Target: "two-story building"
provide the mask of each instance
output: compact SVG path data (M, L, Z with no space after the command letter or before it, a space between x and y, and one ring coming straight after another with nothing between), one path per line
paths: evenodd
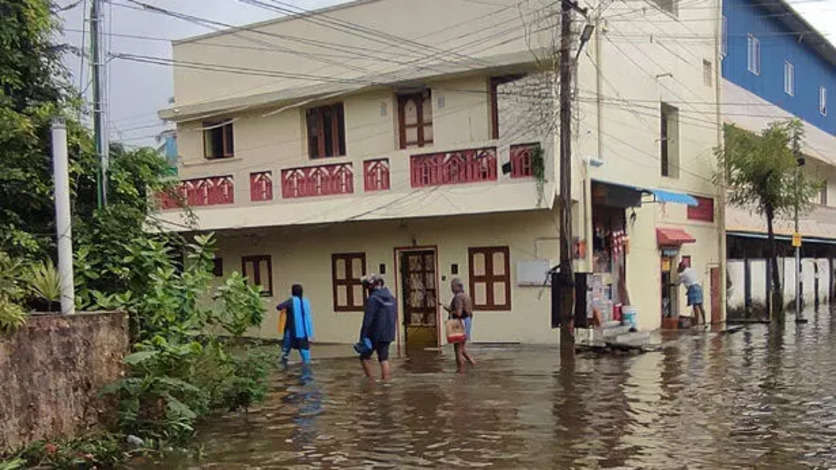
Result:
M439 326L447 315L439 305L450 302L449 280L461 277L475 304L474 342L556 343L558 335L551 327L547 269L558 264L557 151L557 86L552 72L559 29L559 5L551 2L360 0L321 10L174 42L175 105L159 114L177 125L180 191L197 216L196 225L188 225L173 198L162 198L161 215L175 231L215 231L219 241L216 275L238 270L264 288L265 301L271 306L288 296L292 283L302 283L314 309L318 342L356 342L363 306L362 276L372 272L381 274L399 301L399 344L443 344ZM713 148L719 144L719 108L705 107L717 98L719 42L683 43L674 39L687 30L717 36L721 17L704 21L704 11L676 9L676 2L657 1L642 5L614 4L605 10L590 5L589 20L578 17L577 32L589 21L596 31L579 53L573 97L573 242L576 271L595 273L595 304L609 316L617 303L637 308L639 329L655 329L685 309L684 296L670 285L678 261L687 258L702 276L712 319L722 319L723 231L718 191L711 181L714 165ZM276 337L276 314L271 312L253 336Z
M832 94L836 86L836 48L784 1L725 0L723 4L722 61L722 102L724 121L757 133L772 122L794 118L801 120L804 128L802 171L825 182L811 212L799 218L799 231L802 235L802 296L806 304L822 303L836 295L836 133L836 118L832 109ZM728 306L738 312L762 308L768 296L766 253L766 222L763 216L744 209L729 207L726 214L728 241L729 273L733 285ZM795 229L793 220L777 220L775 229L783 258L779 264L785 300L792 304L796 292L794 250L790 242Z

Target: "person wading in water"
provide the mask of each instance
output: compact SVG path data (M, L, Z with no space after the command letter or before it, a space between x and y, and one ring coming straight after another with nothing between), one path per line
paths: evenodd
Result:
M470 297L464 292L463 284L460 279L456 278L451 280L451 289L453 293L453 297L450 307L444 307L449 313L451 318L458 319L463 323L466 338L465 342L453 344L456 356L457 372L462 374L464 367L465 360L475 366L476 362L466 349L466 342L471 340L471 331L473 314L472 301Z
M311 359L310 352L310 341L313 337L313 331L312 312L309 300L303 296L303 287L299 284L293 284L291 291L292 294L290 298L276 307L278 311L286 310L286 320L283 338L281 362L286 362L291 349L298 349L304 364L309 364Z
M366 303L363 321L360 333L360 342L369 341L370 348L362 352L360 357L365 374L370 380L373 376L371 357L375 351L380 364L382 381L389 380L391 373L390 364L388 359L390 343L395 339L396 331L397 304L395 298L384 284L383 278L373 273L363 282L369 286L370 293Z

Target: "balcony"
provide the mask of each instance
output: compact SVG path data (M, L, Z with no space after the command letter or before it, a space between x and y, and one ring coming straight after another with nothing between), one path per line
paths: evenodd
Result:
M437 195L446 204L443 209L433 208L437 201L431 196L418 211L414 206L403 205L413 212L435 213L448 207L449 192L454 192L462 205L458 210L479 212L488 201L482 195L494 185L496 195L506 194L504 204L510 207L539 207L534 179L538 164L543 165L540 143L524 143L496 146L496 141L485 141L485 145L413 155L414 150L395 150L384 156L361 158L339 157L307 166L253 168L245 164L223 176L206 176L184 180L172 190L158 195L161 210L179 209L183 204L196 208L224 205L234 212L250 207L261 206L272 211L284 211L281 204L304 199L307 207L304 212L330 207L332 197L356 195L356 204L347 205L353 208L367 207L371 214L379 217L384 215L374 207L378 204L386 208L387 215L401 210L402 206L392 206L392 201L404 198L404 194L422 189L448 188ZM235 198L234 178L249 182L249 187L239 187L240 194ZM300 206L287 204L287 211L298 211ZM508 183L531 183L529 189ZM354 172L362 167L362 176ZM544 175L547 180L551 179L551 173Z
M232 175L219 176L199 178L184 180L170 192L161 192L158 197L162 209L170 209L179 207L178 197L190 206L195 207L234 204L234 183Z
M444 185L485 182L497 180L497 156L496 147L480 148L410 156L410 165L411 185L415 188Z
M511 178L525 178L534 176L534 161L535 157L540 151L540 147L539 143L531 143L527 144L518 144L510 146L510 158L511 170L510 174Z
M340 163L282 170L282 197L286 199L353 193L353 171L351 163Z

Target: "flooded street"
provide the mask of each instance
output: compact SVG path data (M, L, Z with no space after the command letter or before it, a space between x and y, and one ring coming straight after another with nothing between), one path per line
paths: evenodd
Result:
M204 446L201 460L178 455L156 464L169 468L567 468L836 468L836 315L808 312L809 323L797 325L791 315L783 329L756 324L732 334L688 332L661 337L662 351L640 355L614 356L579 355L573 364L561 364L557 348L514 346L473 348L479 364L464 375L455 375L452 353L422 352L394 362L394 378L390 384L369 384L361 375L360 363L353 357L316 360L308 373L297 364L273 375L273 390L266 401L247 415L233 414L215 419L200 429L198 445Z

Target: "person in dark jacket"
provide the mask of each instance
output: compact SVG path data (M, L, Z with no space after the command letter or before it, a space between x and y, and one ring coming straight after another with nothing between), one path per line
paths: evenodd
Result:
M281 361L286 362L291 349L295 349L299 350L301 358L305 364L310 363L310 341L313 337L313 331L312 312L309 300L303 296L303 287L299 284L293 284L291 291L292 294L290 298L276 307L278 311L286 310L286 319L283 338Z
M395 298L385 286L382 277L375 275L370 275L367 280L371 291L366 303L363 321L360 333L360 342L363 343L366 338L372 347L364 351L360 356L365 374L369 379L373 378L371 358L372 354L376 351L381 370L381 378L385 381L390 378L391 371L388 358L390 344L396 337L396 326L397 306Z

